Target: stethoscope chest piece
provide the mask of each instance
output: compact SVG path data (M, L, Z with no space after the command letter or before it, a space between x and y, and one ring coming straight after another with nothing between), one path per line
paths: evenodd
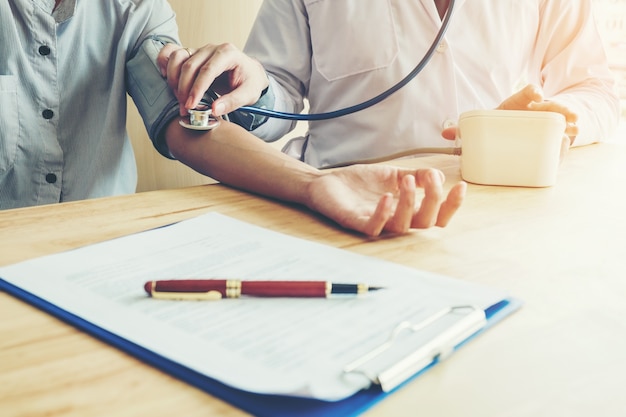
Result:
M205 102L201 102L198 106L193 109L188 110L189 116L181 118L179 122L180 125L188 129L195 130L210 130L216 128L220 122L218 118L214 117L211 113L211 106Z

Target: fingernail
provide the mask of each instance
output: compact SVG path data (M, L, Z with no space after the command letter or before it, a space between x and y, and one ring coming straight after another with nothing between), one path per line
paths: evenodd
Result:
M188 109L192 109L194 106L194 100L192 96L189 96L185 104L185 107Z
M462 185L460 187L460 194L463 198L466 194L467 190L467 183L463 182L461 182Z

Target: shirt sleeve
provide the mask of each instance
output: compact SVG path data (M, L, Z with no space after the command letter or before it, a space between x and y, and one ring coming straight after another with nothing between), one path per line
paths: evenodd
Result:
M583 145L609 139L619 123L619 109L620 105L614 78L609 68L607 57L593 17L591 1L573 2L569 0L542 1L541 20L537 40L533 68L540 68L542 85L546 99L558 101L567 105L579 115L578 123L579 133L574 141L574 146Z

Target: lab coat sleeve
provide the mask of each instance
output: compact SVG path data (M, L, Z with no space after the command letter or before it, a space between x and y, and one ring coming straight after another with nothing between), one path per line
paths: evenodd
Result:
M540 78L546 99L564 103L577 112L579 132L574 142L575 146L583 145L610 139L619 121L619 98L616 91L615 80L609 68L607 58L593 17L591 1L551 0L541 2L541 19L536 44L533 68L540 68Z
M244 52L260 61L267 71L270 84L269 88L274 100L273 110L294 113L300 113L304 107L304 99L307 93L311 72L311 45L305 9L302 0L265 0L261 6L245 47ZM267 141L277 140L295 128L296 122L271 118L251 133Z

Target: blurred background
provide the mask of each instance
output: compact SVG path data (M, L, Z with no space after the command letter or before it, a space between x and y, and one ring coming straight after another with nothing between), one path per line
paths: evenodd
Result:
M263 0L230 0L226 1L210 0L168 0L177 14L177 19L183 44L192 47L198 47L210 42L216 44L229 42L241 49L244 45L249 31L260 6ZM139 177L137 189L138 192L210 183L214 181L175 161L171 161L159 155L154 149L145 131L144 126L132 102L129 98L129 111L128 128L136 155ZM622 102L622 122L613 140L626 142L626 0L593 0L595 17L608 55L611 67L616 77ZM289 137L302 135L305 129L304 123L300 122L296 131L291 133ZM272 144L280 148L285 141L284 139Z

